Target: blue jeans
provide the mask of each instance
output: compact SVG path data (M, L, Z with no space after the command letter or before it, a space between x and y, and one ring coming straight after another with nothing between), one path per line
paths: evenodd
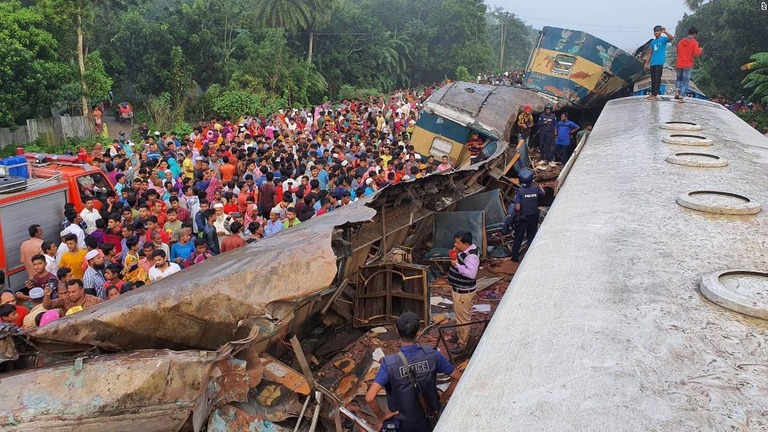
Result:
M676 71L676 89L682 99L688 91L688 87L691 79L692 68L677 68Z

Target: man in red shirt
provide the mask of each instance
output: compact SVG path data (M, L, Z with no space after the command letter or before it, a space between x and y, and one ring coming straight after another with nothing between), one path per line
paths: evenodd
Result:
M239 234L243 226L240 222L235 221L230 224L230 230L232 233L232 235L228 236L222 240L220 249L222 253L244 246L246 244L243 238Z
M691 74L694 63L694 57L700 57L703 51L696 40L698 32L696 27L691 27L688 31L688 36L680 41L677 46L676 73L676 92L675 97L680 103L684 102L684 98L688 90L688 86L691 78Z

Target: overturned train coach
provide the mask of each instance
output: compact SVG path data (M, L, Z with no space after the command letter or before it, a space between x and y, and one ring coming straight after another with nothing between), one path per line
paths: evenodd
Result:
M373 195L261 241L211 259L155 283L54 322L27 334L1 336L0 362L12 362L18 370L0 375L0 430L90 430L109 431L200 430L229 403L249 403L248 390L260 381L260 356L292 334L301 336L304 322L330 310L350 321L370 322L354 307L359 270L397 246L414 246L431 236L434 214L452 208L459 200L490 188L514 188L504 173L520 157L506 141L520 107L528 104L539 110L546 100L528 90L461 84L437 92L427 102L429 112L468 130L477 130L492 143L483 162L387 187ZM416 310L430 298L426 295L374 310L380 319L392 320L405 309ZM413 134L416 142L437 141L424 129Z
M768 140L723 106L694 99L682 104L671 101L648 102L643 96L609 101L566 178L538 233L509 286L435 430L439 432L462 431L639 430L693 431L708 430L768 431L768 363L768 273L767 269L768 203Z

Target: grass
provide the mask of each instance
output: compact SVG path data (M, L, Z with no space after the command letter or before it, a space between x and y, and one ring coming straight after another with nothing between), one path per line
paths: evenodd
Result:
M101 143L106 146L110 144L112 139L99 137L85 139L69 138L65 144L48 144L39 139L34 142L19 146L10 145L0 150L0 158L3 158L16 155L16 147L23 147L25 153L40 153L63 154L77 154L80 148L85 148L89 153L97 143Z

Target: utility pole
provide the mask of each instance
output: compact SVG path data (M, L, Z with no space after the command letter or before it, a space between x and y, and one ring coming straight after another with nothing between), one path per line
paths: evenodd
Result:
M500 41L500 60L499 69L503 71L503 63L505 47L505 28L509 13L510 12L504 12L504 17L501 22L500 33L501 40Z

